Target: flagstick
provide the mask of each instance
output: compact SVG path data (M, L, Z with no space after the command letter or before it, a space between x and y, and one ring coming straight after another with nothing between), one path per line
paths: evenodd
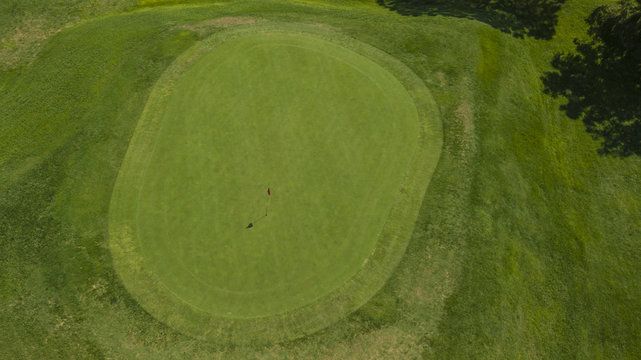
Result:
M268 188L268 193L266 197L266 204L265 209L266 207L265 216L269 215L268 214L268 207L270 195L269 192L269 185Z
M266 197L265 210L266 208L265 214L264 216L249 223L249 224L246 228L248 229L253 227L254 225L254 224L268 216L268 208L270 195L269 192L269 186L268 188L268 195L267 193Z

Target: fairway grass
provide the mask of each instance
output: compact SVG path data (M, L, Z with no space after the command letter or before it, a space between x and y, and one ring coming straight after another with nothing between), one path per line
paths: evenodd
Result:
M329 31L302 26L262 24L225 31L198 44L178 59L155 86L132 140L113 192L110 214L111 247L115 264L127 288L150 313L172 326L193 335L220 341L222 337L235 342L272 341L301 336L319 329L358 308L382 287L405 250L426 188L439 157L441 142L440 120L429 91L412 72L380 51ZM278 332L263 331L277 326Z

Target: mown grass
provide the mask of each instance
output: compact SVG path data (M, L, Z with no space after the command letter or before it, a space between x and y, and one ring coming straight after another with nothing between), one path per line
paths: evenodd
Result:
M169 67L154 87L120 169L110 205L110 245L114 263L126 287L150 313L177 328L213 341L241 343L299 337L324 327L360 307L382 287L404 253L429 180L437 164L442 143L441 122L435 103L423 82L394 58L355 40L313 25L255 24L221 32L190 49ZM170 209L159 212L164 198L187 190ZM175 263L198 265L199 282L194 284L190 274ZM202 161L184 163L184 157L207 159L202 168L186 169ZM315 49L296 58L289 54L273 57L275 52L297 51ZM268 183L274 192L269 198L269 216L264 214ZM329 57L341 59L339 64L329 59L317 60L319 47ZM175 181L174 176L185 176L159 192L158 182ZM204 261L184 258L195 248ZM164 215L164 211L185 217L175 223ZM364 102L369 109L341 110ZM343 183L345 170L353 181L353 185ZM335 277L351 265L351 274ZM367 200L377 202L368 212ZM344 114L356 114L345 123ZM155 276L148 276L145 269L152 268ZM244 229L254 219L255 228ZM154 279L163 275L163 286ZM248 67L240 71L239 62ZM376 173L361 175L369 169ZM332 71L344 71L339 77Z
M346 12L347 1L334 11L329 4L239 3L210 7L142 10L128 17L109 17L60 32L51 38L31 65L0 73L0 248L0 330L0 354L6 358L187 358L390 358L641 358L641 285L637 280L641 262L640 159L616 159L597 155L598 146L585 132L581 123L572 121L557 109L560 102L545 96L539 79L555 51L571 49L573 36L584 36L581 19L602 1L568 1L560 13L556 37L549 41L514 38L479 22L438 16L405 17L367 3ZM245 16L329 25L389 53L407 64L430 86L444 122L444 144L442 156L425 198L408 251L390 281L377 296L353 315L318 333L296 341L265 347L219 347L183 336L147 315L126 292L112 269L108 248L106 218L111 190L124 152L151 85L167 65L194 40L173 40L182 30L176 26L222 16Z

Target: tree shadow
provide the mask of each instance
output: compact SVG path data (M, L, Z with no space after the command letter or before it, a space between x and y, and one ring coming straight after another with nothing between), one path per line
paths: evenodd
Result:
M557 54L551 64L557 71L545 73L542 79L545 87L544 92L555 97L563 96L569 101L560 108L572 119L582 119L587 131L596 140L601 140L600 154L627 157L631 155L641 155L641 74L641 70L631 58L622 57L610 52L602 45L594 43L586 43L575 40L576 53L568 54Z
M379 5L406 16L413 16L428 15L432 16L439 15L472 19L486 23L495 28L519 38L529 36L539 39L551 39L554 35L558 18L557 14L565 0L531 0L527 1L521 0L376 0Z

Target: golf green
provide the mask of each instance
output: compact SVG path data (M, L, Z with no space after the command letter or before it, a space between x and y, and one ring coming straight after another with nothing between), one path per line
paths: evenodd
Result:
M328 299L343 289L367 288L355 303L337 305L341 314L352 310L380 287L393 267L388 266L364 275L377 279L344 286L367 269L368 262L379 252L385 252L380 239L395 204L405 207L399 197L412 168L423 132L415 101L402 83L379 63L338 43L308 34L278 31L248 31L189 50L156 86L130 145L113 194L110 225L115 262L127 286L152 313L172 323L170 318L191 316L161 314L153 309L175 303L212 318L258 319L285 314ZM387 242L406 243L406 236L397 236ZM398 257L405 245L399 245L393 257Z

